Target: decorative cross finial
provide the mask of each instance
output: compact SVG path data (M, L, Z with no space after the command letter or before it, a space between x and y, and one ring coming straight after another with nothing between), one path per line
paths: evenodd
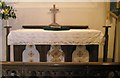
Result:
M51 8L50 10L53 15L53 23L50 24L50 26L58 26L60 25L56 23L56 13L60 10L56 8L54 3L52 10Z

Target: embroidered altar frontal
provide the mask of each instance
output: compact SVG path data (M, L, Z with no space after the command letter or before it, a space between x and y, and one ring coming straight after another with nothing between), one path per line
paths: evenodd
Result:
M18 30L14 30L9 33L8 38L8 44L11 45L37 45L41 44L46 45L46 44L55 45L86 45L97 44L101 44L103 40L103 36L102 32L98 30L88 29L74 29L59 31L52 31L40 29L20 29Z

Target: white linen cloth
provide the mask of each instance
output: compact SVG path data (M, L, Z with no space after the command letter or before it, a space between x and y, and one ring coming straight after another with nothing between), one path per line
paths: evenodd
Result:
M101 31L97 30L89 29L74 29L59 31L46 30L40 29L21 29L17 30L14 30L9 33L8 38L8 45L37 45L41 44L46 45L46 44L55 45L84 45L99 44L103 41L103 37L104 37Z

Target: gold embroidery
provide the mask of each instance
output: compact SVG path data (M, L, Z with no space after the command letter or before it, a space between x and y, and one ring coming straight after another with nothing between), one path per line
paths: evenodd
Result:
M32 50L28 55L31 57L35 56L34 55L32 52Z

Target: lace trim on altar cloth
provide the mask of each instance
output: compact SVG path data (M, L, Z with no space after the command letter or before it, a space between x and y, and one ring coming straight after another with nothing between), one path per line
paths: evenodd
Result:
M14 30L9 33L8 38L8 44L11 45L30 45L43 44L47 45L45 44L58 45L87 45L96 44L100 44L104 43L104 36L101 31L97 30L89 29L73 29L65 31L50 31L39 29L21 29L19 30Z

